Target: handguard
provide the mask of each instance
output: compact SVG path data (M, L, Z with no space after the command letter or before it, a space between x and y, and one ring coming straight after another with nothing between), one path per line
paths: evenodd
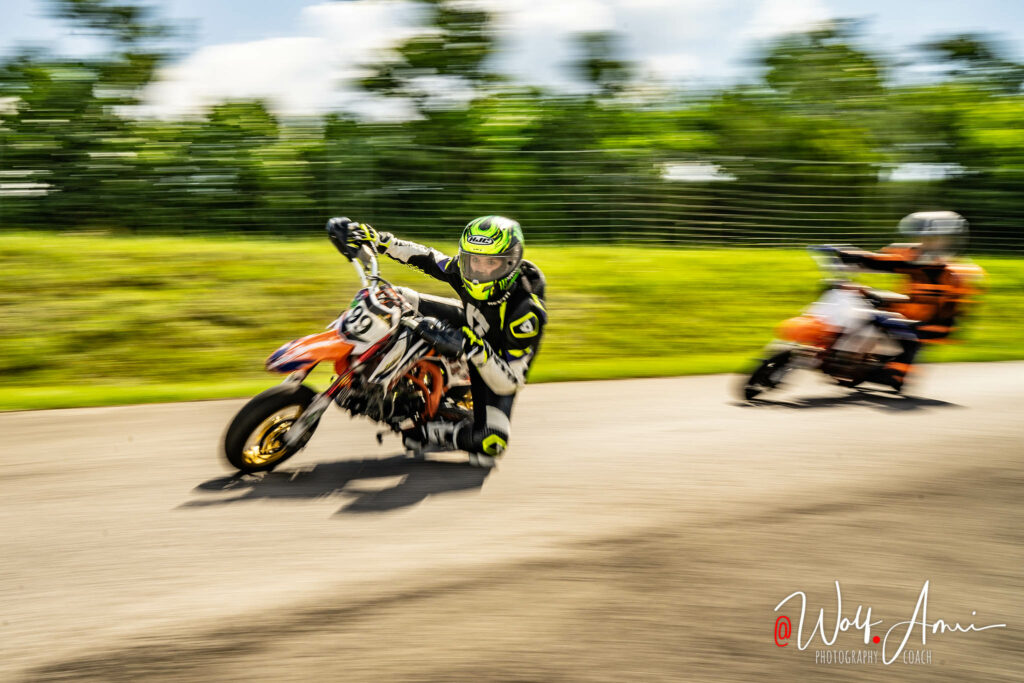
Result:
M331 242L339 252L347 259L352 260L356 256L357 249L353 249L349 242L349 233L350 227L354 223L346 217L336 217L328 220L326 227L326 231Z

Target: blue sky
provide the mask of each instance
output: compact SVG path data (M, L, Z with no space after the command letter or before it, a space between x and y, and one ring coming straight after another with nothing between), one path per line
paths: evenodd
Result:
M937 34L980 32L998 35L1019 60L1024 50L1024 1L1000 0L621 0L477 0L498 11L504 46L498 68L519 79L557 88L572 88L574 84L565 64L571 60L572 32L583 30L616 30L623 34L627 55L637 61L645 74L665 81L702 84L729 83L750 75L745 59L757 45L786 30L797 29L830 17L866 18L870 45L893 56L906 52L907 48ZM346 88L344 82L358 76L357 61L372 61L372 55L415 30L417 14L414 0L348 0L341 2L306 0L166 0L158 5L166 17L189 28L180 57L161 74L164 82L151 91L155 108L172 114L226 97L268 97L280 111L306 113L347 103L355 110L374 106ZM65 26L46 17L44 0L3 0L0 27L0 53L8 53L19 43L35 43L66 51L88 51L90 38L70 33Z

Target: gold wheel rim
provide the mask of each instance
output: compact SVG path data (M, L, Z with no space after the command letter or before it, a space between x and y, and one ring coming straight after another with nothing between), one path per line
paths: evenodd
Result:
M265 420L253 431L242 452L242 459L248 466L263 466L274 463L290 453L283 439L286 433L304 411L300 406L291 406L276 413Z

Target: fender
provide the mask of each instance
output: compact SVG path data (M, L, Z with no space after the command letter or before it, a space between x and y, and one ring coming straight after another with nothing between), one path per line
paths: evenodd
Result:
M838 331L819 317L805 314L787 320L780 324L776 331L776 336L780 339L814 347L827 348L835 341Z
M284 374L309 369L324 361L333 361L336 374L341 375L348 369L350 355L354 346L339 335L338 330L333 328L323 332L306 336L288 343L279 348L267 359L265 366L268 371Z

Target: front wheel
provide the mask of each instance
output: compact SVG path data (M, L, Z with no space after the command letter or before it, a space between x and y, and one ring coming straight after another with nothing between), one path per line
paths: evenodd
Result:
M309 406L317 394L311 388L296 382L289 382L265 390L250 400L236 415L228 427L223 444L224 454L231 465L242 472L249 473L271 470L303 448L315 429L313 425L299 442L291 446L286 445L285 435L289 429Z
M764 359L749 377L743 388L743 395L746 400L751 400L763 392L777 387L791 368L790 365L793 354L792 350L784 350Z

